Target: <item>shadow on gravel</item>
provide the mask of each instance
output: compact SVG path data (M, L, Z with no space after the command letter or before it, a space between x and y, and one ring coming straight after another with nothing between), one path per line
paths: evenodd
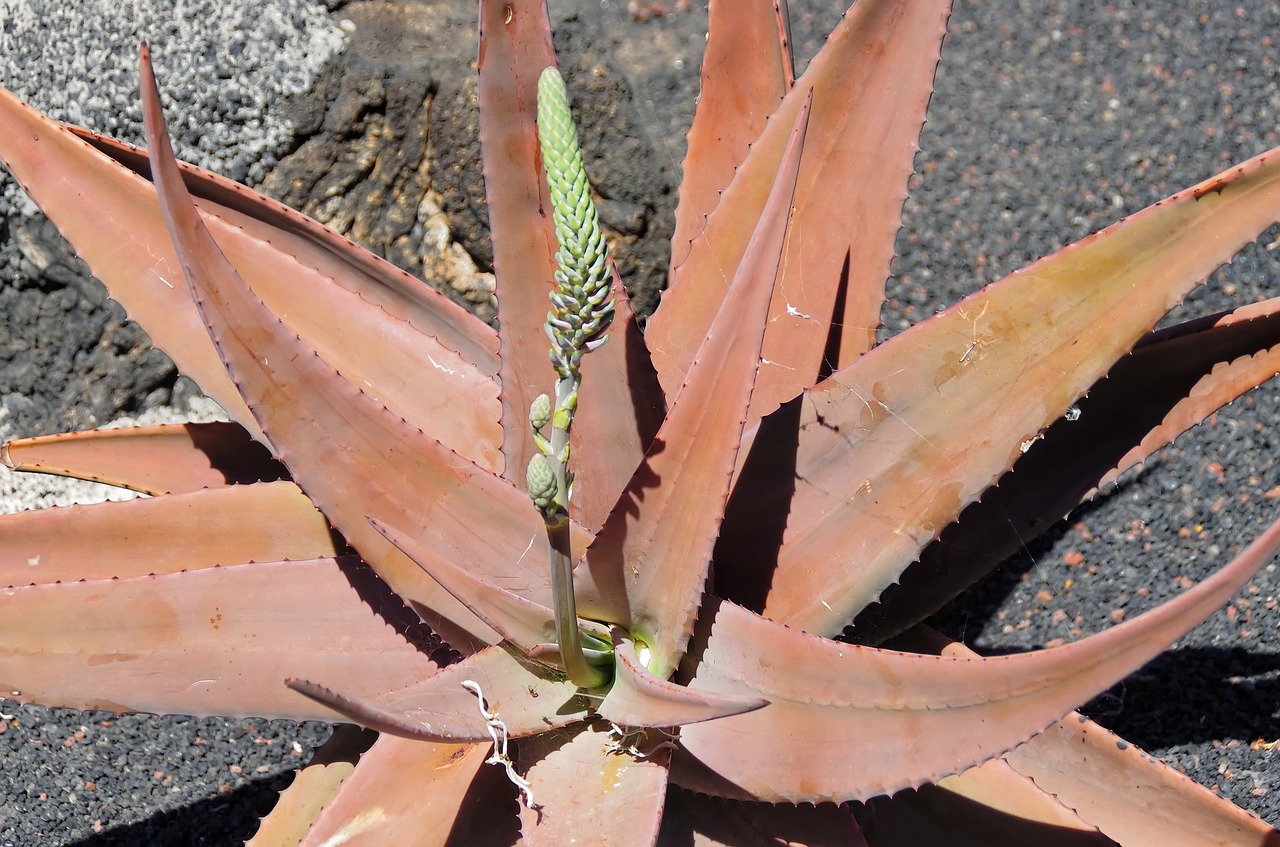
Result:
M153 812L150 816L135 823L116 826L99 834L71 843L71 847L136 847L141 844L155 847L241 847L258 827L260 817L266 815L276 803L279 793L289 781L289 776L274 775L261 778L220 796L176 808Z

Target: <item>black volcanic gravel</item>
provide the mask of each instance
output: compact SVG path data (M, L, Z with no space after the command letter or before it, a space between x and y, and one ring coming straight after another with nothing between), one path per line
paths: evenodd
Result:
M897 332L977 287L1230 165L1280 144L1280 2L1058 3L957 0L907 206L884 318L887 333ZM1016 651L1078 638L1152 607L1218 567L1280 513L1280 470L1275 459L1280 430L1276 386L1272 382L1217 415L1083 507L937 622L983 652ZM238 845L269 806L286 773L327 733L323 727L74 713L8 705L0 742L0 845ZM1259 573L1244 595L1157 660L1083 711L1274 824L1280 823L1280 755L1269 747L1279 739L1280 576L1274 563ZM553 16L581 13L631 74L640 110L673 163L682 158L682 132L690 120L705 14L666 0L670 15L639 22L628 16L623 0L553 2ZM1280 230L1274 227L1177 310L1178 317L1210 313L1280 291ZM791 0L796 42L809 54L839 18L837 3Z

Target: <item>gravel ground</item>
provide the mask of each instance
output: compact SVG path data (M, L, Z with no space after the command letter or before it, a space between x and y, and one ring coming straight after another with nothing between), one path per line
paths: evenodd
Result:
M913 180L884 318L887 332L896 332L975 288L1171 193L1280 143L1279 3L1061 3L957 1ZM1274 457L1279 423L1274 382L1223 411L1075 514L940 621L983 651L1017 650L1077 638L1149 608L1220 565L1276 516L1280 476ZM0 845L237 844L272 802L282 777L326 733L322 727L84 714L7 705L13 719L0 724ZM1269 744L1280 739L1276 706L1280 665L1280 573L1273 564L1261 572L1243 596L1160 659L1087 707L1086 712L1275 823L1280 823L1280 760ZM296 73L304 52L333 50L335 34L315 4L273 2L269 14L242 17L209 11L243 4L187 4L193 29L174 42L194 45L167 76L191 83L172 97L191 128L245 122L247 142L219 129L210 145L188 144L185 155L253 180L287 140L288 129L272 123L270 84L307 85ZM58 91L97 128L136 134L135 122L113 123L133 90L111 93L99 82L132 72L134 31L124 24L145 11L137 2L115 17L55 13L54 4L0 0L0 21L55 20L72 34L85 19L106 31L125 31L123 48L100 34L63 42L45 35L18 51L8 29L0 29L5 85L37 94L46 108L59 108ZM667 0L668 16L635 21L621 0L553 2L553 17L579 13L598 23L594 31L626 69L656 146L676 165L692 108L705 14ZM1280 284L1280 231L1273 228L1176 311L1180 317L1204 314L1274 294ZM808 55L839 18L838 3L791 1L796 43ZM110 99L101 109L86 106L97 95ZM217 59L225 48L241 59Z

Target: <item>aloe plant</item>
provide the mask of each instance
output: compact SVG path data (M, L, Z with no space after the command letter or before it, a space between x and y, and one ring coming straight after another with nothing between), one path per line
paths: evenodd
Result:
M536 91L555 61L541 3L481 2L480 110L500 307L498 331L307 219L171 156L145 46L141 74L149 153L46 120L7 94L0 98L0 157L153 338L236 422L31 438L5 447L10 465L98 479L157 496L133 503L23 514L0 520L5 649L0 674L19 700L78 708L348 721L380 734L342 730L287 791L252 843L512 843L564 843L587 832L595 843L923 843L943 832L989 843L1266 844L1273 830L1070 712L1154 656L1233 597L1280 544L1277 524L1216 574L1157 609L1085 640L1033 653L980 659L919 622L1101 484L1275 371L1275 301L1151 333L1158 319L1212 270L1280 218L1280 150L1258 156L1030 266L877 346L873 342L901 204L948 14L946 3L864 0L853 7L802 76L795 78L775 3L713 3L701 102L689 140L669 288L643 334L602 252L571 150L539 148L538 129L565 116ZM1086 393L1105 438L1057 425ZM155 537L159 529L191 533L182 549ZM931 544L952 525L965 544Z

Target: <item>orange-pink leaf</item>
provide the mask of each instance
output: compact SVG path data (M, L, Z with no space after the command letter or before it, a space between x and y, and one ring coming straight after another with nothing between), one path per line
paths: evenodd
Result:
M1013 749L1003 757L1013 769L1078 812L1080 816L1122 845L1158 844L1179 847L1275 847L1280 838L1266 823L1077 713L1071 713L1029 742ZM1117 793L1114 785L1123 784L1127 790Z
M492 330L421 282L395 270L300 215L234 184L188 168L182 177L237 208L202 199L202 215L233 260L251 280L255 291L333 364L403 416L476 460L492 467L497 463L500 432L497 425L496 346ZM143 325L155 343L239 422L257 434L256 423L227 378L181 280L180 264L168 243L153 184L0 89L0 157L134 319ZM446 402L456 392L474 398L468 405ZM361 328L365 342L354 346L348 339ZM134 154L133 166L146 167L145 156ZM100 143L116 154L127 147ZM85 217L86 206L98 211Z
M373 678L362 680L359 686L343 686L321 671L307 678L290 678L289 687L364 726L406 738L449 742L482 741L490 738L494 728L482 710L476 691L484 697L484 710L501 721L512 738L527 736L581 720L589 716L589 701L561 674L555 674L502 647L488 647L431 676L407 685L390 680L385 686Z
M1280 216L1280 153L1277 149L1151 207L994 284L890 340L806 393L802 399L794 469L795 491L765 614L809 631L832 635L882 592L931 540L1005 471L1180 298ZM795 443L795 430L778 435Z
M1072 709L1141 666L1230 599L1280 549L1280 525L1278 521L1221 571L1163 606L1105 632L1065 646L1021 655L974 659L901 653L834 642L784 627L725 602L718 606L692 686L706 690L734 692L759 691L771 704L754 712L683 727L680 744L702 765L748 794L767 801L811 802L863 799L931 782L997 756L1044 729Z
M308 764L296 772L291 783L281 794L272 809L261 821L253 837L243 847L295 847L300 844L325 807L331 803L345 780L353 773L360 758L378 738L376 733L343 723L335 727L331 736L315 753Z
M586 841L599 847L652 847L656 840L666 794L668 750L660 749L644 759L625 752L612 752L616 738L599 725L587 725L569 736L547 734L521 744L519 766L530 783L536 808L521 806L522 842L532 847L557 847Z
M1077 414L1057 419L996 486L989 489L931 544L856 624L858 641L875 643L923 620L1030 542L1125 469L1133 467L1212 412L1280 372L1280 297L1149 334L1076 404Z
M810 88L813 94L812 142L797 183L795 214L773 300L763 356L770 364L762 368L752 414L767 413L817 380L827 358L832 369L853 360L873 343L903 201L950 6L940 0L865 0L855 3L774 114L674 276L660 306L647 325L646 336L662 383L669 396L680 385L742 255L777 170L790 128Z
M15 700L76 709L334 721L341 715L289 690L283 681L295 674L321 675L345 686L413 684L437 671L435 663L374 611L368 602L385 601L368 571L354 559L250 564L160 575L7 588L0 618L0 688Z
M597 709L597 714L616 725L632 727L672 727L762 708L768 702L764 698L752 695L742 696L700 691L656 677L642 664L632 641L620 635L615 626L614 641L615 667L613 685Z
M144 109L162 207L198 308L232 378L276 452L288 466L301 487L387 583L459 649L495 640L497 635L384 538L367 522L365 515L376 515L395 525L417 527L423 547L436 556L466 562L479 573L503 579L510 591L545 590L549 574L529 554L532 540L544 534L544 525L524 493L405 422L358 386L344 378L291 331L252 293L214 242L183 187L164 131L158 96L144 55Z
M760 360L768 302L773 291L804 143L808 108L803 108L797 117L781 170L733 284L651 449L586 554L592 574L620 574L631 610L630 631L652 650L648 666L655 675L664 679L674 670L685 646L703 589L729 486Z
M287 478L287 472L248 432L235 423L187 423L76 432L16 440L0 446L0 461L12 470L56 474L118 486L153 495L193 491L206 488Z
M788 76L790 58L780 36L776 4L770 0L712 0L708 7L708 37L701 64L701 89L691 128L686 136L688 147L682 167L683 180L680 186L671 259L672 273L687 258L693 239L699 234L752 144L765 128L766 122L790 87Z
M344 549L325 518L292 482L274 482L221 488L130 501L29 511L7 516L0 523L0 585L21 585L121 578L246 563L331 557Z
M298 847L386 847L390 845L412 845L416 847L442 847L450 843L451 831L490 749L488 744L453 744L412 741L383 735L360 758L353 772L343 780L335 798L324 808Z

